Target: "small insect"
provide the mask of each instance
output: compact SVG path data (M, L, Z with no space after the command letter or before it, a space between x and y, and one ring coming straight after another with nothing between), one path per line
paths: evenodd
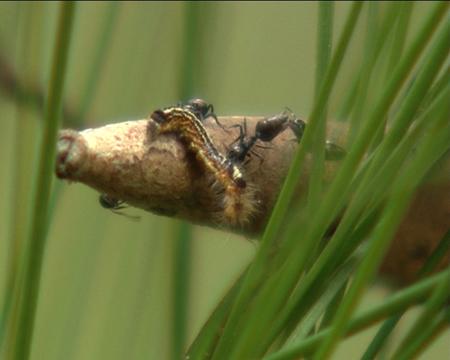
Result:
M199 98L195 98L190 100L185 104L181 104L181 107L192 112L193 113L202 121L208 118L209 117L213 117L217 122L217 118L214 112L214 108L212 104L209 103L205 100Z
M102 207L106 209L117 210L119 210L125 208L124 201L113 198L106 194L101 194L99 197L99 202Z
M247 136L247 131L246 122L244 119L244 125L237 125L240 129L240 136L231 144L234 144L227 153L227 157L234 162L243 162L248 155L250 154L252 149L258 140L265 142L270 142L277 136L286 129L290 128L293 132L299 141L304 133L305 123L303 120L297 118L293 112L289 110L287 110L275 116L258 121L255 127L255 135L251 136ZM258 156L256 152L253 152L254 155Z
M190 100L184 104L178 104L178 106L195 114L200 121L203 121L210 117L213 118L217 125L218 125L225 130L224 126L219 122L214 110L214 106L206 101L205 99L195 98Z
M102 207L110 210L116 214L121 215L133 220L138 220L141 218L139 217L126 214L118 210L124 209L127 207L123 201L112 197L107 194L104 193L99 196L99 202Z
M247 184L239 167L218 151L209 136L200 119L191 111L183 107L174 107L154 111L150 117L159 125L158 134L171 133L175 133L191 152L195 154L196 158L202 165L204 169L211 173L214 177L216 182L220 184L225 190L224 199L224 216L229 224L245 223L253 210L251 205L243 204L241 195L243 194Z
M236 163L243 163L248 155L250 155L252 149L258 139L257 136L247 136L247 123L245 118L243 125L239 124L232 127L238 127L240 133L238 137L230 145L230 147L227 153L227 157L231 162ZM255 156L260 156L255 152L253 152Z
M281 113L271 117L258 121L255 128L255 136L260 140L266 142L270 142L277 136L286 129L289 128L293 131L298 140L300 140L303 134L305 126L305 122L295 116L295 115L291 110L287 109Z

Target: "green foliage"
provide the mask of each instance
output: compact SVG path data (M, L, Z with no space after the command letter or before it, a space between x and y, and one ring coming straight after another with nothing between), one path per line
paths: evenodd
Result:
M54 161L56 154L56 141L60 123L60 114L62 106L62 99L73 20L75 9L75 3L69 2L61 4L58 32L55 48L47 104L45 109L43 138L38 169L36 187L34 191L35 197L32 207L30 231L22 264L23 278L18 277L18 281L23 282L17 309L17 334L13 336L14 346L12 358L18 360L29 359L36 314L37 301L40 289L40 282L47 230L49 219L48 215L49 207L49 196L51 191L52 173Z
M272 265L275 261L268 256L280 228L299 176L302 162L310 143L327 100L362 4L355 3L326 75L304 137L266 231L260 248L245 278L240 292L221 331L221 336L213 354L212 359L237 359L261 357L269 348L283 344L276 340L283 332L293 330L292 326L285 328L294 318L299 320L320 298L326 284L330 283L336 267L343 263L349 254L338 250L344 248L356 225L380 205L381 199L372 196L383 191L389 194L386 204L368 229L354 240L354 247L364 239L368 238L367 254L357 269L356 274L333 319L330 330L315 355L319 359L328 357L342 335L363 292L371 280L414 192L424 175L439 158L448 150L449 138L448 116L442 110L427 125L431 132L424 133L416 146L409 142L406 128L411 125L415 113L446 58L447 50L445 25L433 41L411 89L392 119L391 128L368 162L357 168L375 135L383 124L379 119L383 119L408 76L413 71L415 63L445 13L446 4L436 4L418 35L395 68L392 76L368 112L367 120L356 122L355 139L343 164L334 181L317 206L317 212L308 212L309 216L300 213L296 219L296 225L286 232L286 237L277 256L288 254L285 258L277 259L277 269ZM391 28L391 24L399 15L395 3L385 16L385 21L376 35L369 34L376 45L369 47L368 61L363 63L359 81L367 87L378 55ZM314 244L318 242L345 203L347 209L334 235L310 270L303 276L307 259L313 256ZM361 112L366 92L360 91L355 102L355 111ZM414 160L405 158L414 148L415 154ZM192 358L202 357L202 352L196 352ZM406 152L402 145L402 140L409 145ZM347 204L351 188L353 195L351 202ZM438 108L446 109L442 102Z

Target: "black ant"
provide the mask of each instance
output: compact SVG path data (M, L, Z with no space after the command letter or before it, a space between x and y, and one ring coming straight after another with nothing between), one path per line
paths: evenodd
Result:
M212 104L209 103L205 100L198 98L193 98L195 99L191 99L184 104L180 104L180 106L187 110L191 111L193 113L202 121L208 118L209 117L211 117L217 121L217 117L214 112L214 108Z
M255 144L258 139L258 136L247 136L247 123L245 118L244 120L244 125L239 124L231 127L239 127L239 131L240 133L237 139L230 144L231 148L228 150L227 157L232 163L242 163L250 152L252 148ZM256 156L260 157L256 152L252 152Z
M287 109L287 110L270 118L266 118L257 122L255 129L255 136L260 140L265 142L269 142L271 141L288 127L292 130L298 140L300 140L303 134L305 127L305 122L295 116L295 115L291 110Z
M227 157L233 162L243 162L251 151L257 140L264 142L269 142L271 141L288 127L292 130L298 141L302 137L306 123L303 120L296 118L292 111L288 110L282 113L269 118L263 119L257 122L255 129L255 135L251 136L247 136L246 120L244 118L244 125L236 125L232 127L239 127L240 131L240 136L231 144L234 144L228 152ZM254 151L253 154L259 157Z
M134 216L126 214L117 210L125 209L127 206L123 200L120 200L112 197L106 194L101 194L99 197L99 202L102 207L110 210L116 214L121 215L133 220L138 220L141 218L138 216Z
M219 121L214 111L214 108L212 104L203 99L198 98L194 98L189 100L185 103L179 103L178 106L193 113L200 121L203 121L210 117L213 118L217 125L219 125L222 129L227 130L223 126Z

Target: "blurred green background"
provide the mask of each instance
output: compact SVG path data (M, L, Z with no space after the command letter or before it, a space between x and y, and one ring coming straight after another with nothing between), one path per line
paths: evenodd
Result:
M56 179L59 195L55 200L45 255L32 355L32 359L165 359L170 357L172 344L172 295L174 263L174 221L134 209L126 209L127 213L141 216L141 221L135 222L102 209L97 202L98 194L84 185L63 183ZM197 54L192 69L192 94L212 102L218 115L233 114L258 115L275 113L287 106L303 117L310 113L313 99L318 5L314 2L200 2L195 4L200 31L198 38L189 50ZM78 4L65 89L64 101L71 113L85 112L81 120L64 123L63 127L88 128L119 121L145 118L153 109L179 102L187 2L118 3L91 2ZM17 226L25 228L30 188L33 180L42 114L23 103L18 104L3 91L0 101L0 303L5 300L6 272L12 259L14 234L18 234ZM194 225L191 246L187 327L187 343L191 342L214 306L255 253L256 241ZM0 54L21 83L45 95L47 88L59 3L17 3L0 3ZM361 60L364 24L358 24L360 29L351 45L351 56L346 57L331 104L331 117L352 79L354 63ZM374 328L343 343L336 358L357 358L365 348ZM443 359L450 335L449 331L422 356L428 359ZM334 34L339 34L350 4L338 2L335 6ZM411 21L413 29L421 23L421 13L428 10L426 3L419 3L414 9ZM388 290L382 287L372 291L365 303L375 303ZM22 214L23 223L13 224L14 210ZM17 162L21 150L27 161Z

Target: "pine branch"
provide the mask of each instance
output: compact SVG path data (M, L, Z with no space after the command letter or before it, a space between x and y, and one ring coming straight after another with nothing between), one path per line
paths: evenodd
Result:
M56 173L60 178L83 183L114 198L120 199L133 206L161 215L185 219L193 223L222 228L253 237L260 235L267 221L298 144L292 132L286 130L269 143L260 143L265 147L255 147L256 153L242 167L247 183L248 199L256 204L257 210L249 222L242 225L231 225L220 221L223 193L214 184L214 176L205 172L199 163L173 135L156 135L153 122L145 119L109 125L103 127L81 131L62 130L58 143ZM384 273L403 282L409 282L450 226L450 185L448 179L439 183L425 184L420 188L407 216L403 222L382 267ZM244 116L219 117L219 122L226 125L225 131L209 118L204 124L219 152L226 153L228 147L239 135L238 129L230 126L244 123ZM333 143L339 145L344 144L346 133L343 123L329 122L327 132ZM325 161L325 182L331 180L340 162L334 159ZM253 134L256 123L262 117L245 117L250 134ZM306 188L308 176L304 176L295 193L298 198ZM305 174L309 174L311 164L309 159L305 165ZM449 263L450 257L448 253L440 268ZM443 168L450 166L446 157Z

